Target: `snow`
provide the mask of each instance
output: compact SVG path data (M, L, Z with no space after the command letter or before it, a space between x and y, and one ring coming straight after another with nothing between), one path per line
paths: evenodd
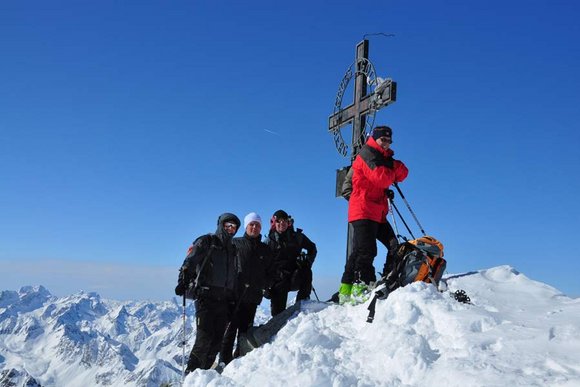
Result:
M230 363L221 374L211 370L197 370L186 377L185 386L411 386L580 386L580 299L568 297L550 286L530 279L508 265L475 272L445 276L450 291L440 293L430 284L415 283L392 293L388 299L377 301L375 321L367 324L367 305L342 306L313 302L303 303L300 313L278 332L273 341ZM62 298L55 297L42 287L26 287L17 292L0 292L0 386L6 374L19 386L32 377L44 386L84 386L88 385L135 386L157 386L163 383L180 384L182 323L181 304L176 300L159 303L135 302L125 303L102 299L95 293L81 293ZM193 307L189 305L187 311L188 352L193 344ZM449 295L457 289L465 289L473 304L460 304ZM257 322L264 322L268 317L264 310L259 310Z
M319 311L306 309L280 331L275 341L231 363L220 375L213 371L195 371L186 378L186 386L441 386L504 386L508 385L543 386L580 386L580 300L568 298L552 287L529 279L507 265L479 272L447 277L449 290L465 289L472 301L472 305L458 303L448 293L440 293L430 284L416 283L396 291L386 300L377 302L375 322L366 324L367 305L349 306L329 306Z

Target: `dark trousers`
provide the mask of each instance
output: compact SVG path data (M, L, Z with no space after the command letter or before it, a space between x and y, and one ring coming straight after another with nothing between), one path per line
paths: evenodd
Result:
M271 292L271 315L274 316L280 313L286 309L288 294L291 291L298 291L296 298L297 301L302 300L309 299L312 288L312 271L308 266L303 268L297 268L289 278L284 279L284 281L273 286Z
M189 357L187 368L187 372L191 372L197 368L204 369L209 369L212 365L219 351L225 329L230 317L231 302L224 300L200 299L195 301L196 315L196 335L194 344Z
M238 336L238 342L240 336L248 331L249 328L253 326L254 319L256 314L257 304L251 303L246 303L242 302L232 316L231 320L227 326L222 342L220 352L220 361L227 364L240 355L239 341L234 352L232 353L236 336Z
M361 281L367 284L376 281L375 269L373 265L374 258L377 254L377 247L376 240L379 240L388 250L387 257L383 269L383 273L389 269L393 261L392 256L396 251L398 243L395 233L389 223L380 223L369 220L359 220L351 222L353 233L353 244L352 253L349 255L341 281L343 283L347 283L351 284L357 281Z

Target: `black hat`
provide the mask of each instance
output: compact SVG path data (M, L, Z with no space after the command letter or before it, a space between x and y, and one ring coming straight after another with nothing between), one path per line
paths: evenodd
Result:
M280 209L281 210L277 210L273 215L274 218L279 219L288 219L289 217L289 216L285 211Z
M390 127L386 126L378 126L373 129L372 135L373 139L377 140L382 137L385 137L392 138L392 130Z

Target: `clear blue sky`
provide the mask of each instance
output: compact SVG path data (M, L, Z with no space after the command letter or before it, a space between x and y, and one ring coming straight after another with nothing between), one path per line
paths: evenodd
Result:
M425 229L445 243L450 274L510 264L529 277L550 284L572 296L580 296L580 254L575 246L580 223L580 130L580 25L577 19L580 6L576 1L484 2L448 1L382 1L359 3L339 1L245 2L221 1L51 1L1 2L0 11L0 238L1 289L15 289L26 284L43 284L59 296L85 289L109 298L171 298L178 268L191 241L200 234L214 231L218 214L229 211L241 216L256 210L266 221L279 207L288 211L319 248L314 284L324 298L338 285L344 262L347 202L334 197L335 171L349 162L337 153L327 127L340 80L354 58L356 44L368 33L394 33L395 37L370 36L370 58L380 75L398 81L398 101L377 114L377 122L393 126L395 153L411 170L402 187ZM376 266L381 268L385 254L382 250Z

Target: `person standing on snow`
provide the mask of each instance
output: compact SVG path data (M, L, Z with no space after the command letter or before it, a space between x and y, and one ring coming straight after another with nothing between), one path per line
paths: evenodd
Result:
M235 284L237 268L235 260L236 250L232 240L240 225L240 220L235 214L225 213L218 218L216 234L206 234L196 239L190 248L182 266L177 286L175 290L176 295L182 296L185 294L195 300L196 326L196 338L187 363L186 373L190 373L196 369L210 369L217 355L235 300Z
M245 233L243 237L234 238L233 241L236 247L239 271L237 279L237 304L223 338L220 353L220 362L226 365L234 359L240 356L240 349L239 345L240 337L244 335L253 324L257 307L262 301L264 289L270 285L268 281L272 279L272 253L269 247L261 241L262 222L260 216L254 212L245 215L244 222ZM238 334L238 345L232 357L233 345Z
M311 268L317 253L316 245L299 229L294 230L292 220L284 210L277 210L271 218L271 229L264 242L269 246L273 253L274 275L271 288L266 290L265 294L271 301L271 315L275 316L286 309L288 293L293 290L298 290L296 301L309 299L312 288L312 272ZM304 248L305 254L301 253Z
M339 289L339 304L364 301L368 298L369 286L376 282L376 276L373 264L374 259L377 254L377 238L388 250L384 271L387 271L392 262L398 243L395 233L386 218L389 210L387 198L392 199L392 191L388 188L394 183L402 182L408 176L408 169L402 162L393 158L394 153L390 148L392 141L392 129L387 126L377 126L373 131L371 135L356 157L352 165L352 191L350 195L348 211L348 221L352 227L353 233L353 242L352 251L347 260Z

